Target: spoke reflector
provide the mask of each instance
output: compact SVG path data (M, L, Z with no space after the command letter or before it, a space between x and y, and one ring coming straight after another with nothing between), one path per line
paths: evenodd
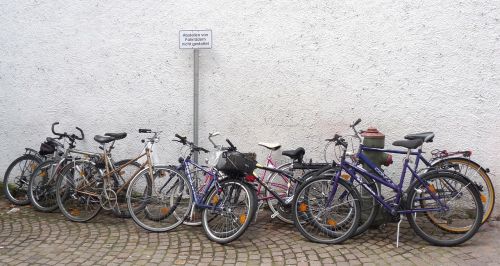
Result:
M307 204L303 203L300 203L298 207L298 210L301 212L306 212L308 208Z
M429 184L429 189L432 193L436 193L436 190L433 184Z
M169 208L168 207L164 207L160 209L161 213L165 215L169 212Z
M335 227L337 224L335 220L331 218L327 219L327 224L333 227Z
M244 224L246 220L246 215L245 214L241 214L239 217L239 222L242 224Z
M212 199L212 204L216 205L219 201L219 196L218 195L214 195L214 197Z
M486 195L485 195L482 193L480 193L480 196L482 203L486 203L487 202L487 198Z

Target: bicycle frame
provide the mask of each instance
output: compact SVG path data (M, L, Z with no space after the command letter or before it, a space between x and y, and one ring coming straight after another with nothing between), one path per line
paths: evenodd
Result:
M358 153L356 155L360 162L364 163L377 174L371 173L364 169L346 161L345 159L345 155L342 157L340 167L345 171L368 192L385 208L390 211L391 214L404 214L420 212L435 211L446 211L448 208L437 196L435 192L431 191L428 184L419 176L416 170L418 167L419 160L421 160L426 164L431 164L423 158L421 148L417 152L407 151L371 148L365 146L361 144ZM396 208L400 205L403 194L402 188L407 171L411 172L412 182L416 179L422 184L433 200L434 200L439 204L440 208L425 208L405 210L399 210ZM407 156L404 160L403 167L399 183L395 184L386 174L363 154L362 151L371 151L401 154L406 154ZM383 196L379 195L375 192L365 183L361 179L356 173L358 173L373 180L382 185L391 189L396 192L395 198L393 204L390 204L390 201L385 201ZM416 155L416 160L414 170L409 165L409 155ZM330 193L328 201L330 202L336 192L337 185L335 185ZM335 184L338 183L342 171L337 171L337 172L334 178Z
M218 177L218 173L213 170L206 171L206 169L192 161L191 160L189 155L182 163L183 164L179 167L184 169L189 181L189 185L190 185L193 192L194 202L194 206L205 209L208 208L214 208L214 206L206 205L204 204L203 200L207 195L210 190L213 186L217 186ZM195 188L191 171L189 167L190 165L203 172L204 176L209 176L208 184L205 181L205 187L201 193Z

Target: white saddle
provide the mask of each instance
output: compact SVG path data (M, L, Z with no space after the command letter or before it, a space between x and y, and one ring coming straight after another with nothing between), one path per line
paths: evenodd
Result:
M271 150L277 150L281 148L281 145L278 143L271 143L259 142L258 145L265 147Z

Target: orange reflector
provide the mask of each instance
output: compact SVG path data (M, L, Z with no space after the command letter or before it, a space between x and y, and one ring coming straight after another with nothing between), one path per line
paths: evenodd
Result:
M486 195L485 195L482 193L480 193L480 196L482 203L486 203L487 199Z
M77 209L72 209L70 212L71 215L74 216L79 216L80 215L80 211Z
M219 196L218 195L214 195L214 197L212 199L212 204L216 205L219 201Z
M246 215L244 214L242 214L239 216L239 220L241 224L244 224L246 220Z
M40 174L41 177L47 177L47 172L46 171L42 171Z
M303 203L300 203L298 207L298 209L300 212L304 212L307 211L308 207L307 204Z
M169 210L169 208L168 207L164 207L160 209L160 212L165 215L168 214Z
M429 191L433 192L431 193L436 193L436 190L433 184L429 184Z
M35 163L31 163L30 166L32 171L36 170L34 169L39 165Z
M341 173L341 178L342 178L347 181L351 180L350 179L350 175L345 173L343 173L342 175Z
M337 224L335 220L330 218L331 219L327 219L327 221L326 221L328 225L333 226L331 227L335 227Z

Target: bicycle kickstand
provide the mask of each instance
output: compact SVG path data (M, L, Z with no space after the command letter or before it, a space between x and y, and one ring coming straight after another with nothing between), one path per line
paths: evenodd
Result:
M397 234L396 245L397 249L399 247L399 243L400 229L400 225L402 221L402 217L403 218L401 214L400 217L399 221L397 225Z

